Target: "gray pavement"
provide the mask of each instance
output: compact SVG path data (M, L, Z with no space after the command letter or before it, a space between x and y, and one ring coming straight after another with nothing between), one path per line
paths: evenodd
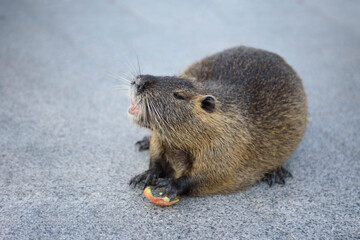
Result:
M308 0L270 1L124 1L117 0L94 1L0 0L0 239L235 239L360 239L360 21L360 2L348 0L312 1ZM131 124L126 113L129 102L128 94L116 88L122 83L109 76L132 73L138 55L143 72L156 75L176 75L189 64L207 55L237 45L246 45L265 49L278 53L290 63L303 79L309 102L309 123L305 138L285 165L295 176L284 186L269 187L264 183L259 183L243 192L235 194L183 199L172 207L160 208L148 202L139 189L132 189L126 184L132 176L146 169L148 152L135 152L134 143L148 132Z

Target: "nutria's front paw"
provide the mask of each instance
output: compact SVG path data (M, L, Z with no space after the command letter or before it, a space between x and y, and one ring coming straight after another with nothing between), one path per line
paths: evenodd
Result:
M134 177L130 180L129 185L135 184L134 185L135 188L138 183L143 182L144 184L144 190L147 186L152 185L156 185L159 175L159 171L156 169L150 169Z
M137 147L138 151L140 151L149 150L150 144L150 138L152 137L148 136L146 136L141 140L136 142L135 145Z
M162 194L168 196L170 200L169 200L170 202L174 200L178 194L178 190L177 185L176 185L174 180L172 179L167 179L169 178L163 179L165 178L159 178L158 181L157 185L153 187L153 189L164 188L164 189L162 192Z

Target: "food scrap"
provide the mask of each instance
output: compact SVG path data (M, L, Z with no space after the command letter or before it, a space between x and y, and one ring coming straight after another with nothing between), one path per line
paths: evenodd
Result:
M162 206L167 206L172 205L178 202L180 200L177 198L175 198L171 203L169 197L166 196L161 198L159 197L155 197L152 195L151 188L149 186L144 189L144 194L147 199L151 202L157 205Z

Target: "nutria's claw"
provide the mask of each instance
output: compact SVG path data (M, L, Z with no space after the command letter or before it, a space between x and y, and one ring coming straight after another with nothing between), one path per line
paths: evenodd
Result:
M155 174L149 173L149 175L148 173L144 182L144 190L147 186L152 185L153 185L157 183L158 176Z
M174 200L176 198L177 194L177 190L174 183L173 183L172 179L167 179L159 178L156 186L153 187L153 189L164 188L163 192L162 190L163 195L168 195L169 199L170 202Z
M144 185L144 190L147 186L151 185L155 185L157 183L158 175L159 175L156 169L150 169L134 177L130 180L129 185L135 184L134 185L135 188L137 184L141 182L143 182L145 186Z
M138 151L141 151L148 150L150 145L150 136L146 136L141 140L136 142L135 145L137 147Z
M262 181L266 181L270 187L275 183L281 184L285 184L285 178L290 177L292 177L292 174L281 166L280 167L274 170L273 172L265 174L265 175L262 179Z
M134 189L138 183L144 180L144 178L145 178L143 174L140 174L134 177L130 180L129 185L135 184L134 185Z

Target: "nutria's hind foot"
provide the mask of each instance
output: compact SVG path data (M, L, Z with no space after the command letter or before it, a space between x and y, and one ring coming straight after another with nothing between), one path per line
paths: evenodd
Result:
M150 140L151 136L146 136L141 140L136 142L135 145L136 146L138 151L140 151L149 150L150 142Z
M275 183L281 184L285 184L285 178L290 177L292 177L292 174L281 166L280 167L274 170L273 172L265 174L265 176L261 180L267 182L270 187Z

